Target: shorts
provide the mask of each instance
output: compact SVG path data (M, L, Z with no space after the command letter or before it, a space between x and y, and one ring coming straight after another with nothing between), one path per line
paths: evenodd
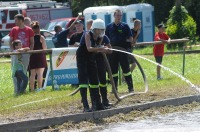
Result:
M161 64L162 62L162 60L163 56L155 56L155 59L157 63Z

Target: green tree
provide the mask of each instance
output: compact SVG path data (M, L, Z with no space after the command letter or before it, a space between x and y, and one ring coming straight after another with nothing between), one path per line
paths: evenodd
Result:
M175 5L170 12L169 18L167 22L167 25L168 27L166 31L169 36L173 39L179 39L184 37L188 37L193 40L195 38L196 30L196 23L192 17L188 14L188 12L185 7L180 4L181 3L176 3L176 7ZM177 45L175 44L171 44L173 45L168 45L168 48L176 48ZM183 46L183 44L178 44L178 48L179 46L180 50Z
M174 1L172 0L163 0L165 1L157 0L152 0L147 3L149 3L153 5L154 7L154 8L155 24L157 25L161 23L161 22L166 23L168 19L169 15L169 11L171 10L174 5Z
M200 34L200 14L199 16L200 12L200 1L198 0L184 0L183 3L184 7L185 6L189 13L195 20L197 24L197 30L198 28L197 33L199 36Z

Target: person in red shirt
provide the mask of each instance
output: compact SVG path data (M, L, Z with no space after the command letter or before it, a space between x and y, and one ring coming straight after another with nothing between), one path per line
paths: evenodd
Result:
M22 43L22 46L23 48L28 47L31 49L29 50L33 50L34 44L34 33L32 29L24 24L24 16L21 14L17 14L15 17L15 22L16 26L12 28L12 29L9 34L10 38L10 47L11 51L13 50L12 41L19 39Z
M25 25L24 20L24 16L22 14L18 14L13 18L15 18L15 22L16 26L12 28L9 34L10 38L10 50L13 51L14 49L12 43L12 42L16 40L20 40L22 43L22 48L27 48L27 47L31 49L29 50L33 50L34 46L34 34L33 30L29 27ZM25 54L23 59L22 62L22 63L24 67L24 68L26 72L29 64L29 62L30 54ZM15 90L14 93L16 93L17 89L17 85L16 78L13 78L14 86Z
M162 59L164 55L164 44L165 43L169 44L171 39L170 38L165 32L165 30L166 26L164 24L160 24L156 27L158 27L158 32L155 33L155 35L154 40L157 41L162 41L163 43L163 44L160 44L154 45L153 52L155 59L157 63L162 64ZM158 64L157 66L157 80L161 80L162 79L160 71L161 71L161 68Z

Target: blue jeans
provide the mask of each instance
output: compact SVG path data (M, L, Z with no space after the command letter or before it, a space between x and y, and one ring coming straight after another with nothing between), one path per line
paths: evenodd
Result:
M28 78L24 73L22 70L17 70L15 74L16 80L17 78L17 94L25 93L24 92L27 86L28 82Z

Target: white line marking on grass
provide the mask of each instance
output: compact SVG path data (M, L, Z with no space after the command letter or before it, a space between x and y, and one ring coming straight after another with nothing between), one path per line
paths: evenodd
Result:
M22 104L16 105L9 108L6 109L8 109L15 108L27 105L41 102L50 100L51 99L63 98L64 97L68 95L66 95L64 96L51 98L47 98L40 100L29 102Z
M47 99L37 100L39 101L34 101L22 104L13 106L10 108L14 108L26 105L31 104L37 103L40 102L46 101L52 98L45 98Z

